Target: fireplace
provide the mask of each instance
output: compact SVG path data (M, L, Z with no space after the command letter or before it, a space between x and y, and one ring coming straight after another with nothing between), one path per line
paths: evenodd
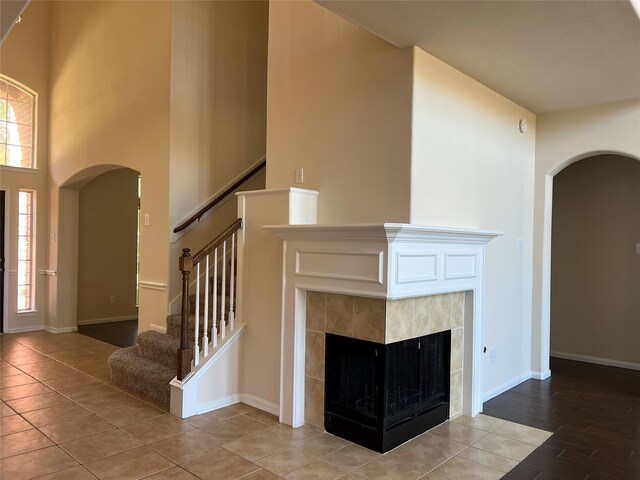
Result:
M449 419L449 402L451 330L442 332L388 344L383 344L327 333L326 338L325 371L325 390L324 415L325 429L329 432L363 446L383 453Z

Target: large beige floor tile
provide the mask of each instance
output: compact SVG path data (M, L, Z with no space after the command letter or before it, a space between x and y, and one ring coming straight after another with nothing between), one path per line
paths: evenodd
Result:
M456 418L451 422L461 424L482 430L489 432L493 432L494 431L501 426L507 422L504 420L488 416L488 415L479 414L475 417L470 417L464 415Z
M144 480L199 480L195 476L180 467L175 466L171 468L152 475L144 478Z
M444 437L427 433L426 433L410 441L423 445L428 446L446 453L454 455L467 448L467 445L460 443L454 441Z
M24 480L46 475L73 467L79 464L61 449L56 446L50 447L14 456L4 459L0 468L0 477L9 480Z
M165 415L165 412L159 409L143 403L134 403L116 408L105 410L98 412L98 415L113 424L119 427L129 424L140 422L144 420L162 415Z
M95 480L97 477L90 473L84 466L78 466L73 468L61 471L48 475L42 477L38 477L38 480Z
M249 421L253 422L253 426L245 421L243 425L237 423L231 422L235 417L231 417L230 419L222 420L214 420L202 427L200 427L201 430L213 436L223 444L235 441L248 435L269 428L264 424L256 420L246 417Z
M6 388L24 385L34 383L38 381L26 373L18 373L20 374L13 375L6 377L0 377L0 388Z
M244 477L240 480L278 480L283 478L265 469L261 469Z
M254 461L291 446L298 441L291 439L284 439L273 435L273 429L269 429L257 433L246 436L234 441L223 444L226 449L235 453L250 461Z
M0 420L0 436L3 436L14 433L31 429L33 428L31 424L25 420L19 415L12 415L10 416L2 417Z
M79 401L79 400L120 392L116 388L102 383L97 383L83 386L60 390L60 393L75 401Z
M81 417L91 415L91 412L78 405L72 403L67 405L60 405L41 409L24 413L23 417L32 424L37 427L40 427L56 423L67 421L75 421Z
M469 447L460 453L458 457L499 470L506 473L513 469L519 462L473 447Z
M42 432L57 443L61 443L71 441L103 432L114 429L113 425L94 415L80 417L75 419L63 422L49 424L40 428Z
M175 466L173 463L147 447L141 447L136 449L126 451L103 459L88 463L84 466L88 469L96 476L101 479L134 480L157 473Z
M545 442L553 433L523 425L512 423L514 422L506 422L505 424L496 429L494 433L510 438L534 445L538 446Z
M469 461L458 457L455 457L450 460L432 472L436 475L440 475L451 480L499 480L504 474L504 472Z
M28 397L24 397L17 399L7 401L7 404L18 413L22 413L58 405L71 404L71 401L67 398L55 392Z
M277 475L283 476L290 472L299 468L311 462L314 458L313 456L298 448L290 447L256 461L255 463Z
M63 443L59 446L83 464L97 460L129 450L142 446L142 442L119 430L116 429L69 442Z
M155 417L135 423L124 425L121 429L144 443L149 443L186 432L195 428L182 420L170 414L165 414L160 416Z
M323 457L324 460L336 466L347 469L347 471L354 470L372 461L381 456L381 454L357 445L351 444Z
M496 434L491 433L473 445L474 447L520 462L537 448L533 445Z
M82 373L76 373L78 374L49 379L43 381L46 385L55 390L59 391L82 386L98 383L97 379L89 375Z
M299 449L307 454L319 457L332 453L350 444L348 441L333 435L325 433L294 443L294 447Z
M36 429L31 429L11 434L0 437L0 458L8 457L55 445L49 439Z
M132 396L122 392L114 391L113 393L89 398L76 400L77 403L87 409L95 413L105 410L116 408L135 403L141 404L145 403Z
M17 386L13 387L5 388L0 391L0 400L6 401L19 398L26 397L48 393L52 393L53 391L44 385L40 383L32 383L30 384Z
M350 471L346 468L337 466L321 460L316 460L296 470L287 474L284 478L288 480L333 480L341 478Z
M234 480L243 477L260 469L259 466L223 448L211 454L203 456L185 463L181 466L201 479L208 480L218 480L222 479L229 480Z
M182 464L186 462L202 456L206 454L213 453L221 447L220 443L216 438L197 429L193 429L184 433L160 440L150 444L149 446L169 459L177 464Z
M8 406L8 405L1 401L0 402L0 418L14 415L17 413L12 409Z
M435 435L466 445L471 445L487 435L488 432L461 424L452 422L447 422L429 431L429 433Z
M261 410L255 410L243 414L255 420L257 420L269 426L275 426L280 423L277 416Z

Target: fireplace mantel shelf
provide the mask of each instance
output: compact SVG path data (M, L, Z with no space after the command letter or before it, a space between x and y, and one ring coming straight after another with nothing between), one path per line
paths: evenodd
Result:
M297 225L269 225L262 227L285 240L306 240L321 241L325 240L344 241L371 241L431 243L443 243L477 245L482 245L503 234L502 232L461 228L398 223L381 223L373 224L321 225L317 224Z

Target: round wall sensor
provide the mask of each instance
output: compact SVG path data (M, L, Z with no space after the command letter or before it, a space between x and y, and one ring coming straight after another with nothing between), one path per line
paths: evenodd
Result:
M520 119L518 125L518 129L520 133L524 133L527 131L528 125L526 119Z

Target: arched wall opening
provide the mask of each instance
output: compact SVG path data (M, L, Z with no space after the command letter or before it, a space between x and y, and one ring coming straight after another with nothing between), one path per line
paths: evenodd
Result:
M636 245L640 240L640 162L627 156L606 154L587 157L571 164L555 174L553 182L551 241L550 356L623 367L640 368L640 352L635 341L640 335L640 297L636 294L640 282L640 257L636 252Z
M541 239L539 256L540 268L539 284L534 286L539 287L539 317L534 319L532 338L532 367L533 377L539 379L546 379L552 374L549 365L550 351L551 293L552 226L553 206L553 183L555 175L574 163L587 158L602 155L618 155L640 161L640 157L633 154L628 151L616 150L593 150L581 153L557 162L540 177L542 183L540 209L542 215L541 222Z
M47 330L57 332L77 330L78 325L97 324L138 319L137 305L138 221L139 198L138 181L139 175L137 171L118 165L99 165L81 171L71 177L59 187L52 187L50 202L50 226L51 230L50 247L50 263L55 274L49 281Z

